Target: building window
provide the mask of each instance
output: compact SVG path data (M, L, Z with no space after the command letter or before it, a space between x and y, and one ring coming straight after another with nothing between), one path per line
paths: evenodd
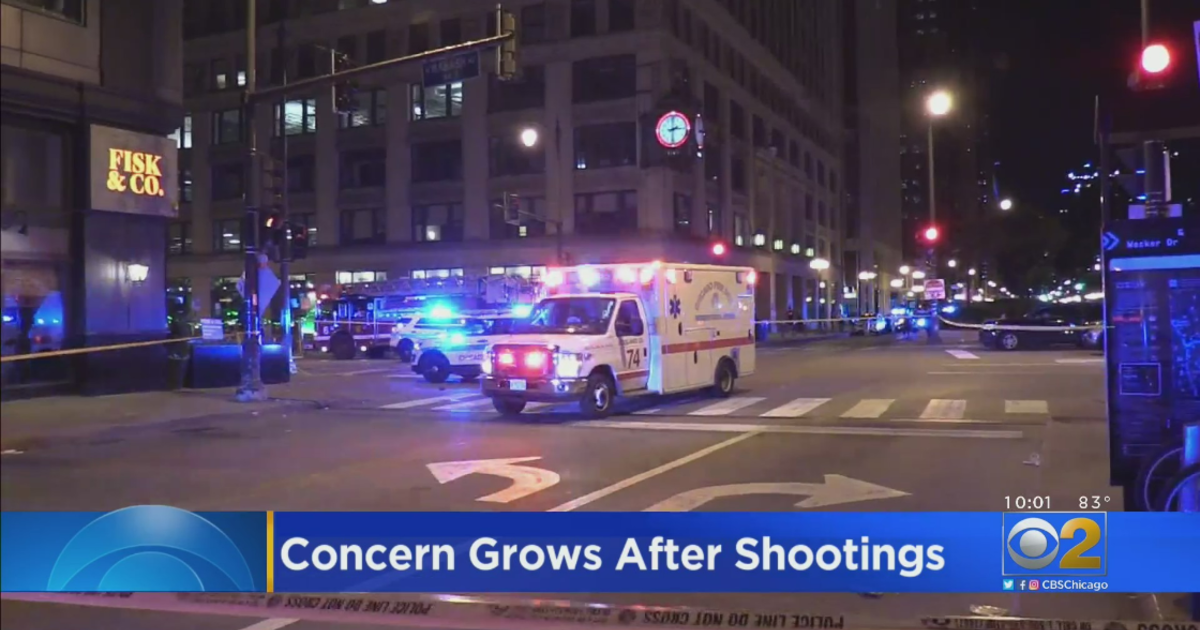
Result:
M384 271L354 270L336 271L335 276L335 283L340 285L376 282L382 282L388 280L388 273Z
M719 235L721 231L721 208L716 202L707 202L707 233L711 235Z
M785 159L787 147L785 138L782 131L773 129L771 137L771 147L775 149L779 158Z
M412 144L412 182L458 181L462 179L463 164L462 153L462 144L460 140L456 140L416 143Z
M462 241L464 236L463 221L463 212L461 204L453 203L418 206L412 207L413 235L413 240L417 242Z
M715 122L720 120L721 106L721 98L719 90L716 86L705 81L703 93L703 116L709 120Z
M189 221L178 221L172 222L168 225L168 255L182 255L192 253L192 239Z
M836 172L831 170L829 174L829 188L831 192L838 193L838 177ZM986 185L986 181L980 184L982 185Z
M180 202L193 202L193 178L190 169L180 169Z
M511 239L542 236L546 235L546 222L539 219L545 217L546 206L545 199L520 196L518 201L522 215L531 214L538 218L523 218L520 225L513 225L506 222L504 216L503 202L499 199L493 200L490 216L490 234L492 239Z
M381 88L357 92L354 96L354 106L352 110L347 112L341 112L337 115L341 129L385 125L387 118L387 97L388 93L386 89Z
M575 167L579 170L611 167L628 166L636 164L637 148L636 123L632 122L621 122L578 127L575 132Z
M544 145L540 143L533 147L525 147L515 133L508 133L491 137L489 143L489 157L490 173L491 177L509 176L542 173L545 167L545 157Z
M824 186L826 185L826 171L824 162L821 160L817 160L817 180L819 185Z
M636 92L636 56L631 54L594 58L573 62L573 102L590 102L625 98L634 96Z
M432 24L427 23L410 24L408 31L408 52L410 55L424 52L431 49L431 41L430 33Z
M237 252L242 251L243 245L240 237L241 227L241 219L218 219L213 221L213 251L220 253Z
M528 44L540 43L549 40L546 16L546 4L542 2L525 6L520 11L520 24L518 31L521 43Z
M815 219L814 210L814 197L810 194L805 195L805 217L808 221L812 221Z
M81 24L85 22L84 10L85 6L85 0L15 0L15 3L44 12L53 14Z
M214 164L211 170L211 197L213 201L221 201L241 198L245 189L245 171L244 164L240 161L235 162Z
M387 47L386 32L382 30L377 30L367 34L365 50L366 54L365 63L370 64L384 61L387 57Z
M749 232L749 223L748 219L744 213L735 212L733 218L733 225L734 245L738 247L742 247L746 245Z
M299 99L284 102L275 106L275 128L274 132L277 137L281 132L287 136L315 133L316 129L316 99Z
M687 235L691 233L691 223L692 199L689 195L677 193L674 196L673 208L674 226L675 232Z
M745 139L746 134L745 123L745 112L742 106L737 101L730 99L730 132L733 137L741 139Z
M705 179L711 182L718 182L722 179L723 159L721 147L717 146L708 146L704 152L704 158Z
M734 156L731 160L731 190L736 192L745 193L747 189L747 183L746 162L741 156Z
M169 137L177 142L177 148L184 149L188 149L192 148L193 135L192 134L192 118L191 114L185 114L180 128L175 131Z
M814 176L812 154L806 151L804 155L804 172L810 179Z
M340 185L341 189L349 189L384 186L386 177L386 150L381 148L373 148L345 151L341 154Z
M597 31L596 0L571 0L570 9L570 29L571 37L582 37L595 35Z
M609 0L609 32L619 32L633 30L635 27L635 7L634 0Z
M462 22L460 18L443 19L440 24L440 46L444 47L457 44L463 42L462 29Z
M826 204L821 200L818 204L818 223L822 226L826 226L828 222L828 217Z
M358 209L342 210L340 217L340 245L383 244L386 240L386 214L382 208L370 208L368 209Z
M637 191L632 191L581 194L575 195L575 231L581 234L613 234L631 232L636 232L638 226Z
M311 154L290 156L287 162L287 191L293 193L306 193L313 192L315 179L315 156Z
M755 147L763 147L767 146L767 138L765 125L763 119L757 115L753 115L752 120L752 142Z
M301 45L296 50L296 79L305 79L314 77L318 74L317 51L312 45Z
M460 81L452 84L429 87L425 87L419 84L410 85L411 120L418 121L461 116L463 97L463 85Z
M446 268L442 269L434 269L412 270L411 275L412 279L426 280L443 279L448 279L454 277L460 278L465 276L463 268Z
M798 143L794 140L789 142L788 153L788 161L793 167L800 168L800 152Z
M212 81L211 89L216 90L225 90L234 87L233 77L228 59L221 58L213 60L210 64L210 77Z
M306 213L291 214L288 219L296 224L304 227L308 236L308 243L310 247L317 245L317 232L318 234L316 214L311 212Z
M519 75L513 80L505 81L498 79L495 74L489 74L488 95L488 106L490 112L510 111L543 107L545 102L545 75L543 66L528 66L521 68Z
M243 138L243 113L241 109L230 109L213 112L213 144L227 144L241 142Z
M547 268L544 266L518 265L516 266L498 266L489 268L489 275L493 275L514 276L526 278L539 278L546 274Z

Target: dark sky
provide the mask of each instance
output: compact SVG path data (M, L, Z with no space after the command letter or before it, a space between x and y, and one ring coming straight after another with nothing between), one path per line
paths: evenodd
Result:
M1066 172L1097 156L1092 140L1094 97L1100 90L1129 97L1126 79L1137 63L1141 45L1139 0L991 0L997 19L990 34L999 53L994 58L999 71L992 86L991 110L996 158L1002 162L999 172L1002 195L1015 197L1026 210L1039 209L1052 212ZM1151 36L1168 38L1174 57L1180 64L1172 78L1185 84L1183 97L1171 101L1177 117L1200 125L1200 88L1192 39L1192 21L1200 19L1200 0L1151 0Z

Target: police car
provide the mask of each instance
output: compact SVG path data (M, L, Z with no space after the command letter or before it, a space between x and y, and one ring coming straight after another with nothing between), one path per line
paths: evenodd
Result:
M482 313L456 320L455 325L429 332L414 342L413 371L432 383L443 383L452 375L458 375L464 380L475 380L481 375L486 349L490 343L511 333L513 323L526 314L525 309L518 308L513 312Z

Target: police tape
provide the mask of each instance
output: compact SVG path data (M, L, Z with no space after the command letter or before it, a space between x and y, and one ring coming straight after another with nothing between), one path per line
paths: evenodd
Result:
M1034 332L1085 332L1095 330L1101 330L1105 328L1103 324L1076 326L1072 325L1064 326L1039 326L996 324L971 324L951 321L939 315L939 320L943 323L953 327L977 330L1027 331Z
M200 340L201 336L160 340L156 340L110 345L79 348L14 355L0 357L0 363L31 360L92 353L168 344Z
M454 595L360 595L192 593L3 593L1 599L24 602L89 606L135 610L335 622L380 626L456 630L575 630L582 627L649 628L752 628L756 630L1180 630L1200 630L1196 622L1163 622L967 616L937 616L899 622L811 611L781 610L733 610L576 602L561 600L488 598Z

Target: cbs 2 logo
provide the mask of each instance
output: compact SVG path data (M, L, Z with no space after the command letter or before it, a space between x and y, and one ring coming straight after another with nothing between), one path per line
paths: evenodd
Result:
M1006 541L1009 556L1019 567L1029 570L1038 570L1050 566L1058 556L1062 540L1074 540L1077 534L1082 534L1082 539L1064 554L1058 565L1059 570L1097 570L1102 568L1103 560L1100 556L1082 556L1101 543L1103 534L1101 525L1091 518L1079 517L1066 520L1059 531L1045 519L1032 517L1020 520L1009 531Z

